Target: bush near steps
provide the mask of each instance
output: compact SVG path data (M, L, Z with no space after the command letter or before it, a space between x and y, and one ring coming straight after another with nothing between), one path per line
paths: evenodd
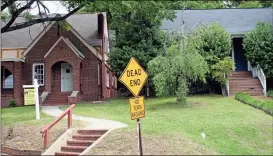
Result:
M272 116L273 116L273 100L271 101L262 101L254 99L246 93L242 92L240 92L235 95L235 99L239 101L249 105L256 108L260 109Z

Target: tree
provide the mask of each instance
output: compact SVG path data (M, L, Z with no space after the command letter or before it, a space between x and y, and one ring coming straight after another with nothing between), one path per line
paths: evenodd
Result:
M7 11L6 15L2 16L2 15L0 16L5 18L4 21L6 21L4 25L1 29L1 33L3 33L19 29L25 28L38 23L42 23L48 21L60 21L64 20L79 10L88 2L94 1L92 0L74 0L66 1L65 3L70 12L65 15L60 17L50 17L46 16L42 15L42 11L43 12L47 15L49 12L50 14L49 9L45 6L41 0L29 0L25 1L15 0L3 0L2 3L1 8L1 12ZM36 3L39 10L39 16L35 17L27 16L26 15L27 19L25 22L19 23L15 23L16 19L23 14L27 15L26 14L27 11L33 9L32 6Z
M215 9L226 8L226 7L225 3L221 0L217 0L215 1L185 1L185 3L182 2L182 7L179 9L183 9L184 6L185 8L186 9Z
M230 57L229 57L231 50L231 38L229 33L223 27L218 24L214 22L208 26L202 25L198 28L189 36L187 50L189 52L193 51L197 52L203 56L208 64L209 72L207 75L207 79L214 80L220 84L222 89L222 94L225 95L225 89L224 85L227 79L228 74L230 73L229 71L233 68L233 64ZM221 73L224 75L220 76L219 77L219 73Z
M248 1L246 2L242 2L235 8L259 8L263 7L261 3L258 1Z
M273 2L271 0L267 0L253 1L237 0L226 0L225 2L227 3L227 7L230 8L266 8L271 7L273 6Z
M204 77L208 70L206 62L200 54L195 51L191 52L185 52L179 47L177 43L167 48L166 56L161 55L156 57L148 63L148 69L149 73L152 78L155 89L157 96L161 96L176 95L178 103L186 104L186 97L188 89L188 85L187 83L189 80L194 81L198 79L204 80Z
M179 1L115 1L111 0L113 1L96 1L91 3L87 3L80 11L81 12L107 12L108 21L110 24L110 29L117 29L121 26L121 22L125 22L127 23L133 20L137 17L141 11L143 15L145 14L147 21L149 21L152 23L156 23L160 24L162 20L162 19L166 18L168 19L172 19L175 17L173 9L173 7L180 3Z
M254 66L260 65L264 72L267 77L273 77L273 32L272 23L258 22L255 29L252 30L247 33L246 34L244 39L243 40L243 45L246 52L246 56L250 63Z
M139 61L146 70L148 62L155 57L161 50L163 46L163 34L160 29L161 21L165 18L170 19L175 18L174 11L169 9L176 3L168 1L104 1L100 3L96 2L88 4L79 11L84 12L89 12L106 11L108 16L108 21L110 24L110 29L115 30L115 35L116 41L114 47L111 43L111 52L109 56L109 63L112 69L118 76L120 75L130 59L130 57L134 57L139 60Z
M202 25L195 30L190 36L188 41L189 43L188 47L188 51L198 51L206 60L209 66L210 67L226 57L230 55L231 49L231 39L230 34L226 31L224 27L215 22L214 22L207 26L203 25Z
M216 80L216 81L220 83L222 90L222 95L227 95L227 94L225 86L227 82L227 76L232 73L233 69L233 61L231 57L225 57L224 59L213 65L212 64L211 70L212 78Z

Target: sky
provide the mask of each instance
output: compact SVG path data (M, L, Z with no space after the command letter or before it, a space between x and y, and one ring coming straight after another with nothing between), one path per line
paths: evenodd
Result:
M65 14L68 13L68 12L64 6L61 6L63 5L59 2L61 1L44 1L42 2L46 5L50 12L50 14L55 13ZM31 9L30 13L34 15L37 15L38 13L38 8L36 4L34 4L31 6L36 8L32 9Z

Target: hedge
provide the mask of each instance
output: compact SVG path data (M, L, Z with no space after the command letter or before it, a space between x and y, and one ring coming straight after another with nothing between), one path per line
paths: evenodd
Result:
M262 101L254 99L246 93L242 92L240 92L235 95L235 99L239 101L249 105L256 108L260 109L272 116L273 116L273 100L269 101Z

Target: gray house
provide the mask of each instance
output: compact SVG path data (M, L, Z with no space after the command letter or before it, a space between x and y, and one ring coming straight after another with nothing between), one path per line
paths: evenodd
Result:
M184 33L188 33L202 24L207 25L213 22L216 22L223 26L231 35L232 39L232 48L231 55L235 65L233 69L235 71L229 77L229 81L227 84L228 91L228 95L233 95L239 91L243 91L247 92L251 95L266 95L266 78L262 70L259 66L257 67L252 67L249 62L246 58L244 54L244 50L242 45L243 41L244 34L250 30L255 28L257 22L266 22L273 23L273 13L272 8L261 8L257 9L222 9L200 10L176 10L176 18L174 21L164 20L161 28L168 31L177 30L183 29Z

